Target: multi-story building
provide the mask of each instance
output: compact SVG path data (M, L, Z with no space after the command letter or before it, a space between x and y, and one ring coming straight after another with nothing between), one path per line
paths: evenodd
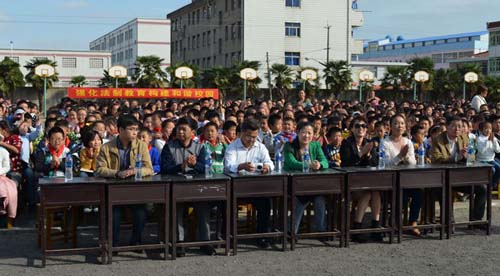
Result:
M407 62L416 57L431 57L435 64L435 69L444 68L449 68L450 61L458 59L471 57L476 54L483 52L488 51L488 31L475 32L413 39L405 39L400 36L394 40L389 36L385 38L376 40L370 41L365 45L363 55L359 56L359 60L370 61Z
M0 49L0 59L7 57L20 64L20 69L25 76L28 72L24 66L33 60L46 58L56 62L56 71L58 74L59 81L54 83L54 87L66 87L70 86L71 77L82 75L86 78L87 86L95 87L99 85L100 80L103 76L103 70L109 68L111 61L111 54L107 52L81 51L61 50L45 50L23 49Z
M491 22L487 23L487 27L489 34L489 42L488 73L490 75L496 76L500 76L500 20L495 22Z
M154 55L163 59L162 68L170 66L170 21L166 19L148 19L136 18L89 43L90 51L106 51L111 52L111 65L122 65L128 69L129 75L133 74L134 65L138 56Z
M166 15L172 21L172 50L171 55L172 63L187 62L194 64L203 69L215 66L228 66L237 61L249 60L260 61L262 66L259 71L263 88L268 86L265 76L266 62L286 64L296 68L309 66L319 68L317 61L336 60L351 60L351 54L362 54L362 42L352 39L352 29L363 25L363 13L352 9L350 1L340 0L318 0L312 1L290 0L277 1L259 0L246 1L240 0L194 0L189 4Z

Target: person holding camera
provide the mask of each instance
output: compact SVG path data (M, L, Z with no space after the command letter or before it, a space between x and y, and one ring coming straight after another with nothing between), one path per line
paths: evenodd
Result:
M308 152L310 156L310 167L311 171L317 171L328 168L329 164L322 150L320 143L313 141L314 133L314 128L312 124L308 122L302 122L298 124L297 131L297 137L291 142L285 144L284 151L284 170L303 170L303 161L304 152ZM304 211L309 203L314 202L314 224L316 232L322 232L326 231L325 218L326 203L325 196L305 196L297 197L296 211L295 216L295 225L293 225L293 231L297 234Z
M257 140L259 133L259 122L253 119L249 119L244 121L241 126L241 136L227 147L224 160L225 172L234 174L241 173L259 173L266 174L274 170L274 166L267 149L262 143ZM252 204L257 208L257 233L263 233L269 232L269 223L271 203L269 198L261 198L257 199L252 199ZM268 240L260 239L257 245L262 248L266 248L270 246Z

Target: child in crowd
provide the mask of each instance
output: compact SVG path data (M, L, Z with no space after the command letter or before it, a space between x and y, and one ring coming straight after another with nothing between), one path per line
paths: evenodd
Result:
M237 124L233 121L226 121L223 125L223 131L222 135L223 141L221 141L225 144L229 144L233 142L237 137Z
M38 201L37 196L37 189L36 180L32 166L30 163L31 148L30 147L32 142L38 138L42 132L42 126L39 120L36 124L36 128L33 131L29 133L30 127L31 129L31 124L29 120L25 120L20 123L19 128L19 135L22 142L20 154L22 169L22 174L25 180L25 186L24 188L26 192L25 196L29 207L33 208Z
M102 140L98 132L93 130L89 130L82 134L82 143L84 147L79 153L81 164L80 176L85 177L89 177L94 176L94 172L96 168L96 160L100 150L102 144Z
M414 146L415 157L417 158L417 163L418 161L418 151L421 145L423 145L425 150L425 163L427 164L431 163L431 161L429 157L431 148L429 144L427 142L425 138L425 134L426 132L425 127L424 127L420 125L415 125L411 130L412 141Z
M217 174L222 174L224 169L224 156L227 145L223 143L219 140L218 129L217 125L213 122L209 122L204 126L203 131L204 141L206 149L210 152L212 159L212 173Z
M160 173L160 153L157 148L156 148L152 146L153 134L148 128L142 127L144 128L141 128L138 134L138 139L142 141L148 145L149 152L153 168L154 175Z
M374 141L374 147L378 147L383 139L385 138L387 134L385 126L383 122L379 121L377 121L374 126L374 130L372 139L371 140L373 143Z
M479 134L477 138L477 150L476 159L478 162L487 163L493 166L493 174L492 185L494 190L496 190L498 183L500 179L500 162L495 160L495 154L500 152L500 145L498 139L493 135L492 124L491 122L483 122L479 124Z
M161 152L165 144L169 141L174 128L175 128L175 123L171 119L167 119L161 123L161 138L159 139L155 139L153 142L155 148L160 152Z
M340 145L341 146L343 138L342 135L342 131L340 128L334 127L329 129L326 136L330 142L330 144L326 145L323 149L323 150L328 161L329 165L330 168L339 167L341 166Z
M283 119L283 128L282 132L278 135L278 139L283 143L289 142L291 143L296 137L295 129L296 125L296 123L294 119L290 117L287 117Z

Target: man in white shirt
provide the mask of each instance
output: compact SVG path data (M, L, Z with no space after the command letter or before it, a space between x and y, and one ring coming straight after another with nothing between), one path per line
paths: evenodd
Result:
M259 173L266 174L274 170L274 166L270 158L267 148L260 142L257 139L259 132L259 123L252 119L244 121L241 127L241 137L237 139L226 148L224 164L226 173ZM252 204L257 208L257 233L263 233L270 232L269 227L269 220L271 203L269 198L259 198L257 199L252 199ZM262 248L266 248L270 246L266 240L262 239L258 241L258 246Z
M486 86L482 85L481 85L479 86L478 87L478 94L475 95L472 100L471 105L479 114L481 107L481 106L487 104L486 98L488 93L488 89Z

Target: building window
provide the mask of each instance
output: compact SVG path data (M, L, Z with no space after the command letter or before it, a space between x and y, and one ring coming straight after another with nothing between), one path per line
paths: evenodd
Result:
M300 64L300 52L285 52L285 64L291 66L299 66Z
M241 21L239 21L237 25L238 25L238 39L241 39L241 35L242 31Z
M219 38L218 46L218 50L219 54L222 54L223 43L221 38Z
M211 31L208 31L207 34L207 45L210 45L211 43Z
M234 10L236 5L235 0L231 0L231 10Z
M500 72L500 58L490 58L489 61L489 72L491 73L495 73Z
M236 38L236 23L235 23L231 25L231 38L232 40Z
M62 58L62 67L65 68L76 68L76 58Z
M444 54L444 58L443 58L444 63L448 63L449 61L454 60L458 58L458 53L454 52L455 53L446 53Z
M213 32L213 43L216 43L216 29L214 29Z
M223 23L223 15L222 11L219 11L219 25L222 25Z
M301 35L301 25L300 23L286 22L285 23L285 35L289 37L300 37Z
M202 37L202 46L205 47L206 45L206 34L207 33L203 32Z
M101 58L90 58L89 61L89 67L92 68L101 68L105 67L103 65L103 59Z
M441 54L433 54L432 57L432 59L435 64L439 64L443 63L443 55Z
M300 7L300 0L285 0L287 8L288 7Z
M228 33L229 31L228 26L225 26L225 39L227 42L228 38Z
M500 45L500 31L489 32L489 46L495 46Z

